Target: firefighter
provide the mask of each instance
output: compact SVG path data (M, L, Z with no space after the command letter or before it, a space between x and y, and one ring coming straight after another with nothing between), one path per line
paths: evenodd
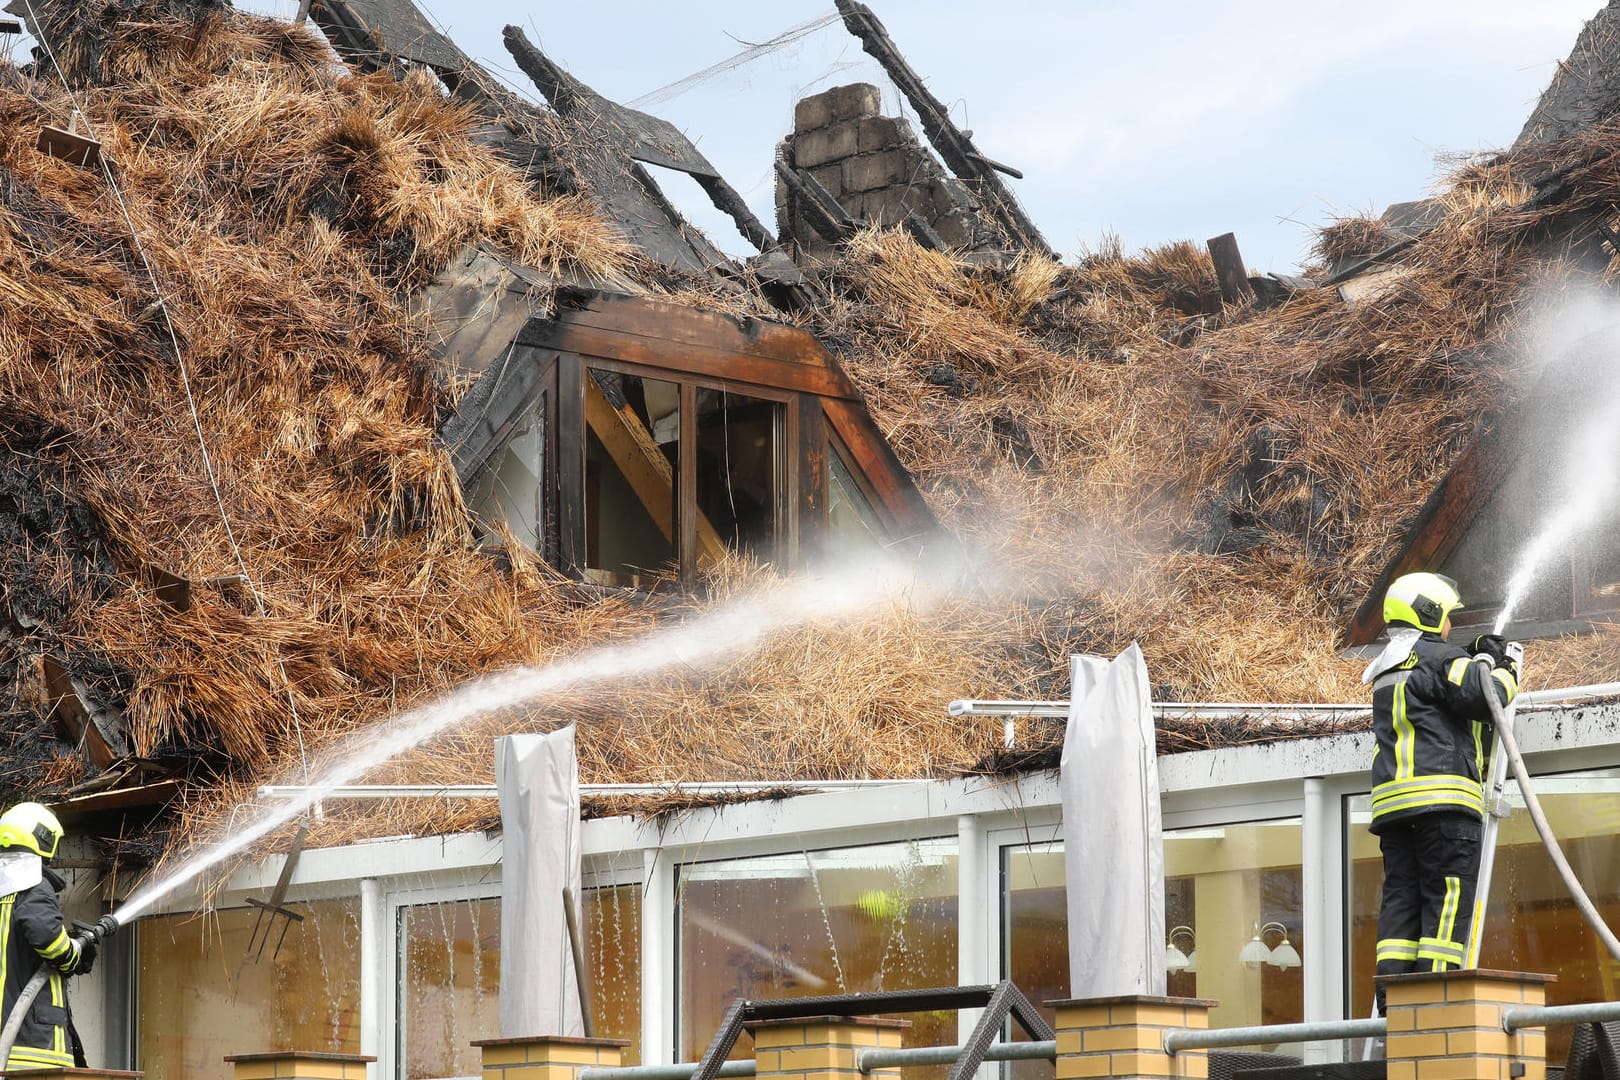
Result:
M25 1016L4 1068L8 1070L85 1066L82 1048L73 1027L64 984L65 976L90 972L97 951L93 939L82 943L67 932L58 896L66 882L46 865L56 854L64 833L55 815L39 803L21 803L0 814L0 858L6 862L0 901L0 983L3 987L0 1020L9 1019L20 992L42 966L48 966L52 972Z
M1452 613L1463 606L1454 580L1434 573L1411 573L1394 580L1386 595L1383 611L1391 642L1362 677L1372 684L1376 747L1372 761L1372 814L1369 830L1380 838L1384 875L1376 954L1378 975L1454 969L1465 963L1479 863L1484 806L1482 780L1492 715L1473 655L1488 654L1493 664L1488 686L1504 707L1518 693L1517 667L1501 637L1487 634L1472 639L1469 651L1448 642ZM1381 984L1376 993L1379 1014L1383 1014L1384 994Z

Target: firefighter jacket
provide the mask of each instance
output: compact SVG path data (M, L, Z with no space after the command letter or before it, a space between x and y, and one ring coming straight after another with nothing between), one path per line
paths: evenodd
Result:
M64 977L77 969L81 956L80 946L69 937L57 897L65 882L47 867L42 881L19 892L0 897L0 980L4 980L0 1016L8 1018L23 988L43 964L53 969L24 1019L5 1068L14 1069L74 1067L75 1059L69 1035L70 1023Z
M1369 828L1375 835L1390 823L1432 812L1460 812L1482 817L1484 808L1482 786L1487 736L1492 717L1477 667L1465 649L1444 641L1438 634L1425 632L1415 638L1406 657L1384 656L1385 667L1373 680L1374 730L1377 744L1372 763L1372 816ZM1504 666L1493 669L1490 687L1503 705L1511 701L1518 689L1514 674Z

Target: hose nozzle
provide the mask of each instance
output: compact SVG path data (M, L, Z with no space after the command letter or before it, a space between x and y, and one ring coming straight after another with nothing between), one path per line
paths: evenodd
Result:
M73 926L77 937L82 941L92 941L99 943L117 932L122 925L116 916L111 913L105 913L93 924L88 924L75 920Z

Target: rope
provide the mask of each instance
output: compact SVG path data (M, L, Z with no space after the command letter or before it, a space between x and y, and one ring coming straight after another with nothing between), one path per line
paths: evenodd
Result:
M114 197L154 293L175 358L198 441L202 463L230 546L242 577L249 589L259 616L268 615L268 608L248 569L230 522L207 443L189 374L169 312L167 300L134 222L125 198L113 174L106 153L98 155L103 174ZM92 121L68 81L31 0L23 0L33 28L77 114L92 139L98 142ZM278 653L277 660L294 726L305 782L309 781L309 766L300 718L283 658Z

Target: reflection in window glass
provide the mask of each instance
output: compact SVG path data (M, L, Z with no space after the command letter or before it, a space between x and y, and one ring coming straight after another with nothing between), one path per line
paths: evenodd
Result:
M679 869L679 1060L691 1060L708 1044L728 1004L739 998L784 998L956 985L957 977L957 840L953 837L685 865ZM956 1042L954 1012L905 1014L912 1024L904 1036L907 1047ZM733 1056L753 1053L744 1040Z
M677 561L678 517L676 494L680 452L679 386L672 382L592 369L585 381L587 433L585 471L586 566L619 576L670 569Z
M1055 1022L1055 1011L1044 1002L1070 998L1064 853L1062 841L1002 847L1003 915L1003 977L1010 979L1050 1022ZM1004 1062L1001 1074L1021 1080L1049 1080L1054 1074L1054 1063L1042 1061ZM1011 1036L1020 1041L1028 1038L1018 1024L1010 1026Z
M836 449L829 447L827 455L829 548L828 555L835 559L872 554L882 549L884 532L854 477Z
M348 899L284 905L304 918L290 925L279 949L280 921L270 927L270 940L263 951L248 948L260 911L249 908L221 909L209 915L174 915L140 920L137 947L138 1067L148 1075L173 1080L224 1080L232 1074L225 1055L297 1048L359 1054L359 934L357 901Z
M398 1075L405 1079L478 1075L482 1067L479 1050L469 1045L472 1040L495 1037L499 1031L498 987L499 981L500 903L497 898L437 902L400 907L398 915Z
M630 1065L641 1063L640 929L642 885L628 884L584 890L582 920L584 925L588 994L597 1037L628 1040L632 1044L623 1051L623 1064Z
M1301 887L1301 831L1299 818L1164 832L1167 931L1185 926L1175 939L1179 949L1193 957L1191 968L1168 974L1167 988L1170 995L1212 998L1222 1003L1211 1012L1211 1026L1227 1027L1296 1022L1303 1018L1303 968L1293 962L1303 949ZM1004 971L1034 1001L1069 998L1063 844L1059 842L1005 847L1003 857L1007 936L1004 946ZM1258 935L1264 954L1251 950L1246 963L1243 950Z
M468 495L468 506L486 521L504 520L516 538L538 552L545 552L547 527L544 499L546 467L545 452L545 400L543 395L538 404L524 416L505 445L498 450L479 473Z
M746 396L721 389L702 388L697 391L697 498L700 540L705 527L711 528L724 546L766 561L774 557L781 481L779 463L784 408L780 403Z
M1569 1004L1620 999L1620 974L1579 913L1538 838L1515 785L1507 785L1513 813L1502 821L1479 961L1480 967L1557 975L1557 981L1547 986L1547 1004ZM1572 867L1602 916L1612 927L1620 915L1620 769L1559 774L1535 780L1536 793ZM1369 1014L1383 868L1377 839L1365 829L1370 816L1370 798L1362 795L1348 800L1349 840L1351 863L1351 1005L1354 1016ZM1551 1024L1547 1029L1548 1064L1559 1065L1566 1061L1571 1027Z
M1222 1003L1211 1011L1212 1028L1300 1022L1303 1018L1303 966L1298 963L1304 947L1302 921L1301 824L1298 818L1165 831L1166 927L1188 926L1191 935L1178 936L1177 945L1185 954L1197 953L1193 971L1179 973L1168 980L1170 993L1216 999Z

